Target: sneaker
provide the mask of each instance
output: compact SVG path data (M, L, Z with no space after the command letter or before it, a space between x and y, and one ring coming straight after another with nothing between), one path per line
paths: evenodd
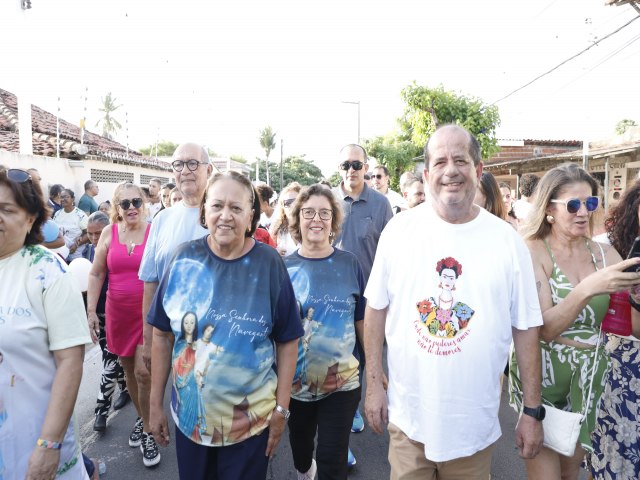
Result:
M143 422L141 417L138 417L135 423L132 431L129 437L129 447L138 447L141 445L143 430Z
M352 452L350 448L348 450L348 461L347 459L348 467L351 468L353 467L357 464L356 459Z
M143 462L146 467L150 467L156 465L160 462L161 458L160 452L158 447L152 434L143 432L142 437L140 448L143 454Z
M356 433L362 432L364 429L364 420L359 411L359 409L357 409L353 418L352 426L351 428L351 432Z
M300 480L315 480L316 473L317 471L317 467L315 459L312 459L312 463L310 468L309 469L306 473L297 472L297 479Z

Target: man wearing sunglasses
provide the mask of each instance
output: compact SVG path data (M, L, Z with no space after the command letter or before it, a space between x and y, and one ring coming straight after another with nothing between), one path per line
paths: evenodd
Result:
M365 286L369 276L375 255L380 234L393 215L389 201L384 196L366 185L364 176L368 169L368 158L365 150L362 146L355 144L349 144L341 149L339 167L343 180L339 186L334 190L334 194L341 203L344 215L340 233L336 239L335 247L349 251L357 257L363 272ZM364 422L358 409L353 422L352 431L357 433L364 429ZM356 461L353 455L349 449L349 466L355 465ZM360 358L364 359L364 353L358 343Z
M144 283L143 316L145 320L160 279L177 246L185 242L203 237L209 232L199 224L199 207L205 192L207 181L213 170L207 151L200 145L193 143L183 143L175 150L172 163L176 186L183 196L183 200L168 209L161 210L154 219L144 252L138 276ZM150 371L152 327L145 322L143 356L145 364Z
M407 209L402 195L394 191L389 188L389 172L386 166L382 165L378 165L373 169L371 185L374 189L385 196L388 200L392 208L393 213L395 214L402 210Z
M392 478L486 479L490 475L492 450L501 433L498 416L500 400L500 378L513 339L524 390L525 408L516 428L516 443L521 457L529 459L535 457L542 447L541 364L538 330L542 320L531 256L524 242L508 224L473 204L482 170L480 144L468 131L456 125L439 127L424 148L425 166L424 176L431 199L397 216L383 232L366 290L365 343L367 366L365 411L371 428L381 434L386 425L390 435L389 457ZM389 373L388 390L383 387L382 354L386 337Z

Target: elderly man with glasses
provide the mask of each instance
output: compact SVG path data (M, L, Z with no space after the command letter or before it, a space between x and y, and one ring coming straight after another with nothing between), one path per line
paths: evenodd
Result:
M352 252L358 259L364 276L365 286L371 271L379 239L382 231L393 215L390 204L386 197L369 187L364 180L369 167L367 153L362 146L355 144L349 144L341 149L339 166L343 180L339 186L334 189L334 194L342 206L344 217L341 227L341 232L336 239L335 247ZM354 433L361 432L364 428L364 421L358 409L354 418L352 429ZM349 449L349 467L355 465L356 459ZM361 360L364 360L362 346L358 345ZM360 366L365 363L361 361Z
M176 185L184 198L171 208L160 211L154 219L145 250L138 276L144 283L143 310L143 318L146 319L151 302L158 286L160 276L171 259L177 246L185 242L203 237L209 232L200 225L199 216L200 203L205 192L207 181L214 168L209 159L208 153L202 146L192 143L183 143L175 150L172 163ZM152 327L145 323L144 330L144 351L143 355L145 364L150 371Z

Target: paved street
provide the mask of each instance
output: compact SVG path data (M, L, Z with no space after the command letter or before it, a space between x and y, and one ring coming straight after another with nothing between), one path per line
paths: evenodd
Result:
M84 450L90 457L100 459L106 463L107 467L105 478L142 480L147 479L179 479L175 451L172 445L161 450L162 460L159 466L149 469L143 466L140 450L128 447L128 436L135 420L135 410L131 404L118 412L113 412L109 417L107 430L103 435L92 431L93 413L101 366L100 352L97 347L86 354L84 374L76 410L77 418L79 422ZM389 479L389 467L387 459L388 435L380 436L373 434L367 425L364 432L357 434L351 434L351 447L358 462L348 478L356 480ZM516 415L507 405L505 393L503 393L500 415L503 434L493 455L492 480L513 480L526 479L524 464L519 458L515 447L513 431L515 427ZM284 437L270 463L268 480L292 480L296 479L288 438ZM583 471L582 479L587 479Z

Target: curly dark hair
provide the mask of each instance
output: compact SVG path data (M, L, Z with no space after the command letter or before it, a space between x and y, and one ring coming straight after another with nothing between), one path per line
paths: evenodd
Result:
M519 191L521 195L528 198L532 196L538 183L540 179L537 175L533 174L525 174L521 176L520 181Z
M436 272L440 275L444 269L450 269L454 271L457 279L462 273L462 265L456 260L452 257L447 257L438 261L436 267Z
M634 240L640 233L640 179L635 184L626 189L619 203L611 209L604 223L607 235L612 245L618 252L625 259L633 244Z
M44 240L42 232L42 227L50 217L51 211L41 189L39 182L31 177L28 172L22 171L30 177L23 183L18 183L8 178L8 170L21 170L19 169L9 169L0 164L0 185L5 185L11 192L17 205L29 215L34 217L34 221L24 240L24 246L41 244Z

